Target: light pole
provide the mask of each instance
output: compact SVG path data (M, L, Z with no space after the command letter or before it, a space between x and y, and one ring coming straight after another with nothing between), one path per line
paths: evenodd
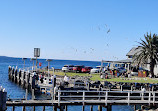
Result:
M45 60L48 62L48 76L49 78L49 73L50 61L53 61L50 59Z
M33 61L33 71L34 69L34 60L36 60L36 58L31 58L31 61Z
M24 70L25 68L25 60L28 58L22 58L22 59L24 62Z

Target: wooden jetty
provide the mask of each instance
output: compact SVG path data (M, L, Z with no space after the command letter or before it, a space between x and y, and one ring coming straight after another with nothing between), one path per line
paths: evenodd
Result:
M54 87L58 84L57 83L56 81L60 81L55 78L47 77L45 83L40 83L40 82L36 80L36 72L32 71L28 71L20 70L9 67L8 74L10 80L18 84L27 89L30 89L32 92L32 100L28 100L27 97L28 90L26 90L26 94L25 99L10 99L6 101L6 106L9 107L13 107L13 111L15 111L15 106L23 106L23 111L27 110L26 109L26 106L33 106L35 111L35 106L43 106L43 111L44 111L46 106L53 106L53 110L56 111L58 107L61 111L67 111L67 106L72 105L82 105L82 111L84 111L85 107L85 105L91 105L90 110L91 111L93 111L93 105L98 105L98 111L102 111L102 107L108 108L107 109L107 111L111 111L112 109L112 105L138 105L136 104L143 105L153 105L157 106L158 104L158 91L143 91L133 90L133 89L132 85L130 90L123 90L123 86L121 85L119 89L116 89L119 91L115 91L107 88L100 90L100 86L99 88L89 89L89 85L84 86L84 90L77 90L77 89L73 90L71 88L67 88L65 91L66 88L62 89L60 87ZM35 98L34 94L37 90L41 92L43 88L45 92L45 93L49 90L50 96L51 94L51 99L43 99L39 99ZM74 89L75 85L75 84L72 80L72 83L74 83L73 89Z
M11 106L13 107L18 106L22 106L26 107L27 106L53 106L54 111L58 111L57 110L58 107L61 111L65 110L60 108L63 107L65 107L64 108L70 105L82 105L82 110L84 111L85 104L86 105L99 105L100 109L99 111L101 111L102 107L106 107L108 111L109 111L113 110L111 108L112 105L147 105L158 105L158 96L158 92L146 91L147 92L137 91L80 91L78 90L74 91L68 90L70 91L65 90L67 91L61 90L63 91L57 90L54 96L55 96L54 99L48 100L11 100L6 102L7 107ZM118 96L119 95L121 96Z

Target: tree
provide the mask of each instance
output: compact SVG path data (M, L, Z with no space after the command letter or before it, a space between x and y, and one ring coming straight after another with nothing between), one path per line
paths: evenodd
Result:
M158 59L158 36L155 34L151 35L151 32L149 35L147 32L147 35L144 35L145 39L146 40L139 39L142 41L137 43L139 43L139 46L135 49L137 50L135 54L134 54L133 58L133 62L135 62L139 65L141 64L145 64L149 63L150 65L150 72L153 78L154 76L154 68L157 63ZM137 49L139 49L138 51Z

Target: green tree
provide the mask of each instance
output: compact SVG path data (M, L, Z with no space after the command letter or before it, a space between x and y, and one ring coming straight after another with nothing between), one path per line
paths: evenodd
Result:
M144 35L145 39L146 40L139 39L142 41L137 43L139 43L139 46L135 49L137 50L133 57L133 62L135 62L139 65L141 64L145 64L149 63L150 65L150 72L153 78L154 76L154 68L157 63L158 59L158 36L155 34L151 35L151 32L149 35L147 32L147 35Z

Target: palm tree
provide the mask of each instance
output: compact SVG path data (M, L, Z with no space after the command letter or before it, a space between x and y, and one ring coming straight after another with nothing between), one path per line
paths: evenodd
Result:
M151 32L149 35L147 32L147 35L144 35L145 39L146 40L139 39L142 41L137 43L139 43L139 46L135 49L137 50L135 54L134 54L133 58L133 62L135 62L139 65L138 66L141 64L145 64L149 63L150 65L150 72L153 78L154 76L154 68L158 60L158 36L155 34L151 35ZM139 49L138 51L137 49Z

